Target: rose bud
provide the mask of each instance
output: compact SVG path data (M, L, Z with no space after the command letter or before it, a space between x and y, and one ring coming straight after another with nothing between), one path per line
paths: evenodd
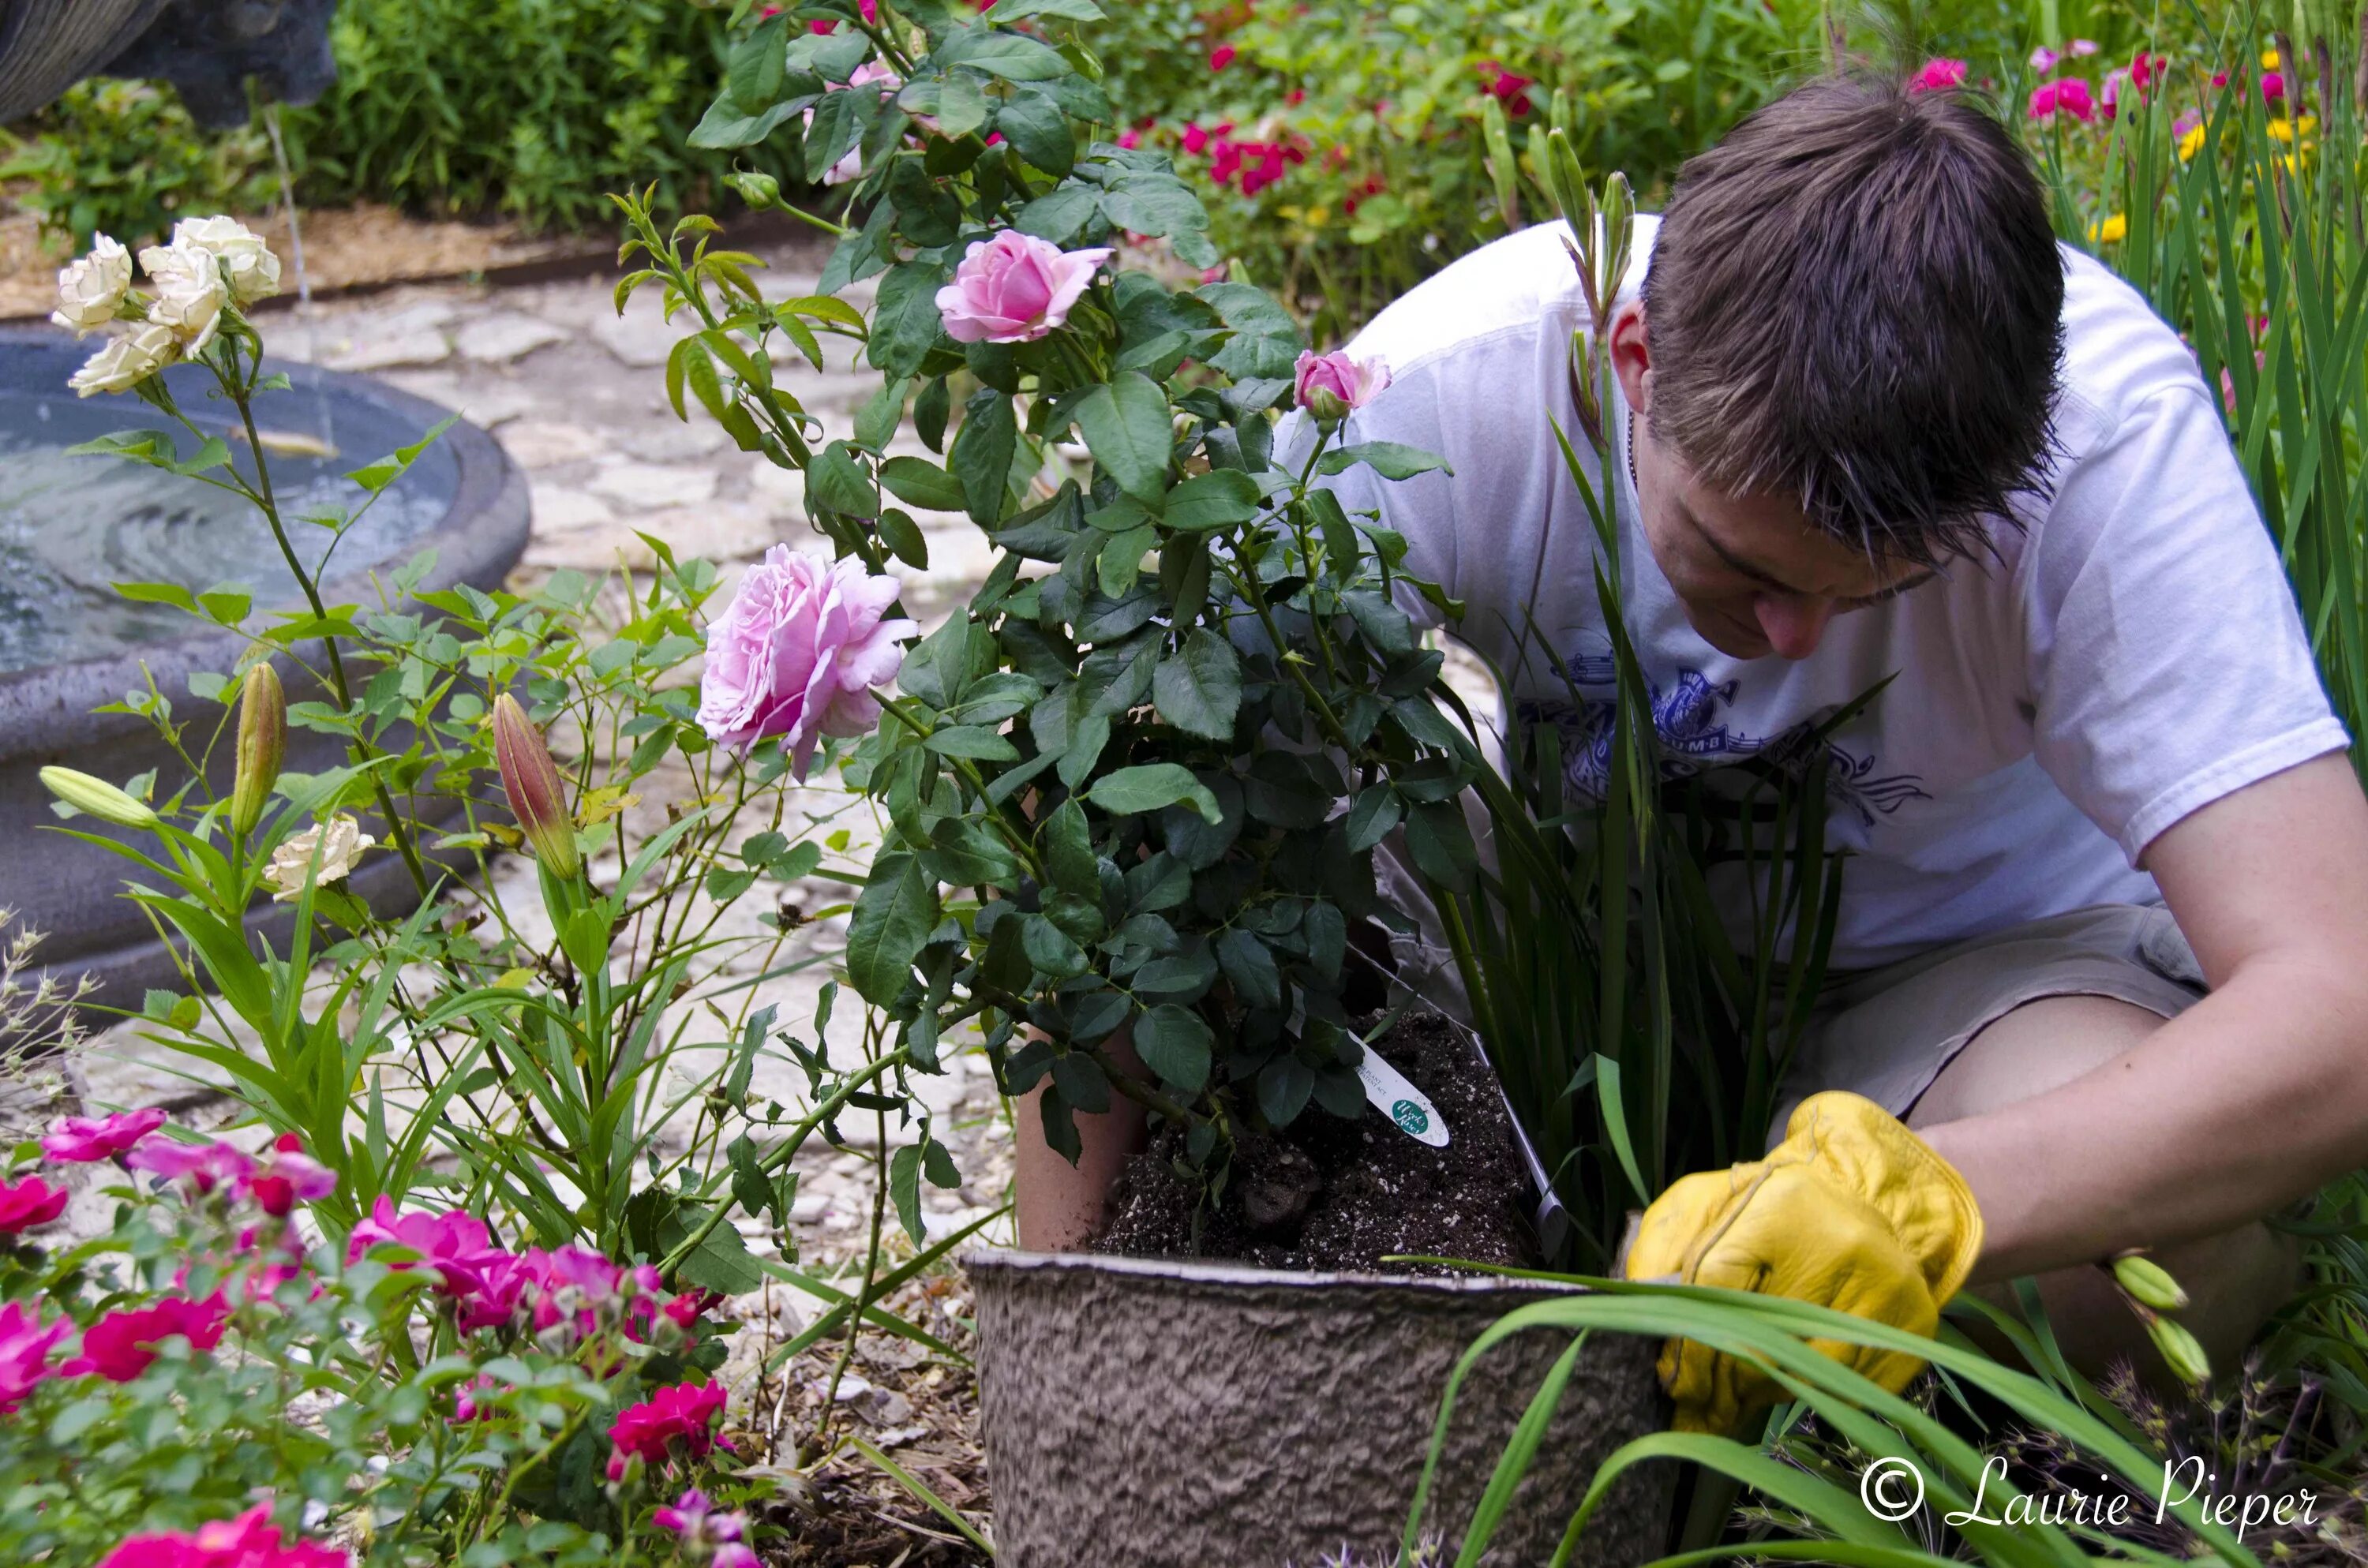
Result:
M738 194L752 210L768 210L780 206L780 187L778 180L771 175L757 171L737 171L724 177L724 183Z
M573 821L566 807L563 781L543 738L511 695L504 692L494 700L493 720L497 766L512 812L539 860L555 877L564 881L576 876L580 864Z
M236 768L231 821L234 835L242 840L254 830L282 767L286 749L287 707L284 690L273 666L268 661L253 666L244 678L236 744Z

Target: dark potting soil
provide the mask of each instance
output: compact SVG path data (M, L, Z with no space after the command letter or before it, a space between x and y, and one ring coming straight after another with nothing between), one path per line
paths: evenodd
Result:
M1103 1253L1145 1257L1199 1257L1280 1269L1402 1273L1450 1273L1437 1267L1383 1263L1391 1255L1422 1255L1527 1267L1537 1256L1529 1214L1534 1199L1496 1081L1474 1046L1442 1018L1424 1012L1405 1017L1379 1044L1381 1055L1432 1099L1451 1133L1447 1146L1435 1149L1410 1138L1370 1103L1353 1122L1311 1105L1279 1134L1246 1136L1235 1152L1231 1181L1213 1210L1201 1214L1197 1245L1193 1227L1201 1190L1174 1168L1183 1148L1180 1130L1165 1128L1128 1166L1112 1196L1112 1219L1094 1246Z

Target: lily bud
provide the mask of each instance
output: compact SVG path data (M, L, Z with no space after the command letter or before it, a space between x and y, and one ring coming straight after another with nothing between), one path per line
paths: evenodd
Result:
M254 830L284 762L287 729L287 706L283 687L272 665L267 661L251 667L243 683L236 746L236 767L232 812L233 832L242 840Z
M159 820L153 810L111 783L73 769L53 766L41 768L38 776L45 788L60 800L87 814L120 826L137 829L155 828Z
M2117 1284L2135 1301L2157 1312L2180 1312L2189 1307L2190 1300L2176 1279L2157 1264L2141 1255L2133 1253L2112 1259L2112 1269Z
M504 692L494 700L493 720L497 766L512 812L539 860L555 877L564 881L576 875L580 863L572 820L567 811L562 779L542 736L512 697Z
M2211 1374L2208 1359L2200 1344L2190 1331L2171 1318L2156 1316L2147 1324L2147 1331L2156 1347L2175 1375L2193 1387L2202 1388L2209 1382Z

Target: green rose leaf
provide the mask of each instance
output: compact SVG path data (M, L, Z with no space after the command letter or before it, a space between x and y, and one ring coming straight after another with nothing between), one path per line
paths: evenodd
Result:
M906 455L887 458L880 471L881 481L894 496L911 506L938 512L955 512L966 509L963 486L956 477L926 460Z
M1085 812L1076 800L1071 799L1051 814L1039 831L1040 845L1047 874L1055 887L1081 897L1096 898L1099 892L1099 873Z
M1230 643L1206 628L1193 629L1181 651L1160 661L1154 677L1153 697L1159 715L1180 729L1213 740L1230 740L1242 695L1239 661Z
M1135 1025L1133 1039L1137 1054L1164 1081L1185 1094L1199 1095L1208 1084L1214 1038L1207 1023L1187 1008L1170 1004L1152 1007Z
M1315 1072L1292 1055L1284 1055L1269 1063L1258 1075L1257 1095L1259 1110L1270 1125L1280 1128L1287 1125L1303 1111L1315 1087Z
M894 379L915 375L924 358L942 336L942 319L934 297L946 279L943 267L935 264L913 261L892 268L881 279L868 351L870 362Z
M983 726L959 725L939 730L928 736L924 743L928 750L949 756L999 761L1018 761L1019 753L1011 742L994 730Z
M1332 476L1361 463L1371 468L1383 479L1398 481L1433 471L1452 474L1445 460L1411 446L1386 441L1363 443L1338 449L1326 454L1317 466L1320 473Z
M1068 175L1075 160L1075 144L1069 121L1055 103L1038 94L1021 92L1004 103L996 115L996 127L1030 165L1057 177Z
M808 471L807 494L815 506L856 517L875 517L881 508L877 494L866 469L855 460L846 444L834 441L816 456Z
M1250 522L1258 513L1261 496L1257 483L1246 473L1231 470L1218 470L1186 480L1167 495L1164 517L1170 528L1185 531L1202 531Z
M916 1144L897 1148L891 1156L890 1194L901 1223L908 1235L916 1245L926 1243L926 1230L920 1208L919 1181L922 1158L922 1149Z
M882 856L873 868L871 881L855 904L845 954L848 977L866 999L882 1007L891 1005L908 982L914 962L939 920L938 898L916 859L902 852Z
M1073 69L1056 51L1037 40L1016 33L985 30L966 30L954 36L935 56L939 66L964 65L1012 82L1049 81L1069 74Z
M966 401L962 426L956 436L949 461L954 475L958 478L969 515L982 527L992 529L1000 524L1008 494L1009 475L1017 449L1018 428L1010 398L989 388L982 388Z
M1214 825L1224 818L1215 796L1179 764L1163 763L1123 767L1099 778L1086 792L1086 800L1114 815L1138 814L1181 802L1190 802L1204 821Z
M1126 493L1152 506L1161 503L1173 448L1172 417L1167 396L1158 384L1134 371L1121 371L1108 384L1095 388L1076 405L1076 421L1093 456Z

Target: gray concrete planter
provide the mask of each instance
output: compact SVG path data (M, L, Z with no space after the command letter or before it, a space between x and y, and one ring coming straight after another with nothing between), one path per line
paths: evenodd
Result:
M152 768L169 782L184 770L143 717L93 711L142 686L143 667L181 710L210 723L187 687L191 671L229 671L243 647L238 639L162 611L126 618L120 635L100 650L80 645L55 662L0 665L0 906L15 907L24 925L50 934L38 957L64 985L84 973L99 982L98 1005L137 1009L144 987L177 985L174 961L138 907L120 896L131 868L119 858L60 834L38 770L56 763L120 781ZM438 562L421 588L497 587L523 553L529 526L525 477L488 433L464 422L452 426L403 482L416 498L417 525L380 554L359 547L339 557L328 601L376 603L368 574L399 564L419 548L434 547ZM448 411L366 378L290 365L294 392L269 404L272 416L301 431L305 416L328 423L348 469L416 440ZM89 348L51 331L0 331L0 420L19 435L52 417L103 418L112 427L159 426L162 417L127 397L77 410L63 386ZM352 877L351 889L384 915L412 908L417 891L396 855L372 853ZM256 584L264 606L294 599L295 585L269 557L231 551L208 575ZM315 773L343 762L343 740L291 727L285 767ZM139 551L103 538L91 540L92 577L148 575ZM293 907L262 900L247 914L246 927L285 951ZM168 372L178 397L203 426L222 422L191 369ZM38 578L38 553L10 557L21 543L0 533L0 569ZM291 702L324 696L289 659L277 660ZM431 828L457 815L459 801L426 795L417 809ZM214 787L227 793L235 757L224 744L208 762ZM106 459L86 458L95 483L114 472ZM137 839L83 819L77 828ZM0 581L0 615L10 610L10 585ZM365 826L384 841L384 825L363 812ZM41 505L71 507L71 494Z
M981 1400L998 1562L1017 1568L1317 1568L1349 1551L1360 1564L1393 1562L1450 1371L1475 1338L1503 1314L1562 1288L1525 1281L1293 1273L1190 1262L985 1251L966 1260L976 1304ZM1600 1460L1622 1443L1665 1425L1649 1341L1598 1335L1581 1358L1552 1428L1486 1562L1524 1565L1546 1562ZM1557 1334L1521 1334L1497 1346L1465 1381L1426 1520L1453 1550L1517 1420L1568 1341ZM1656 1464L1636 1471L1598 1512L1574 1560L1584 1568L1625 1568L1662 1553L1673 1471Z

